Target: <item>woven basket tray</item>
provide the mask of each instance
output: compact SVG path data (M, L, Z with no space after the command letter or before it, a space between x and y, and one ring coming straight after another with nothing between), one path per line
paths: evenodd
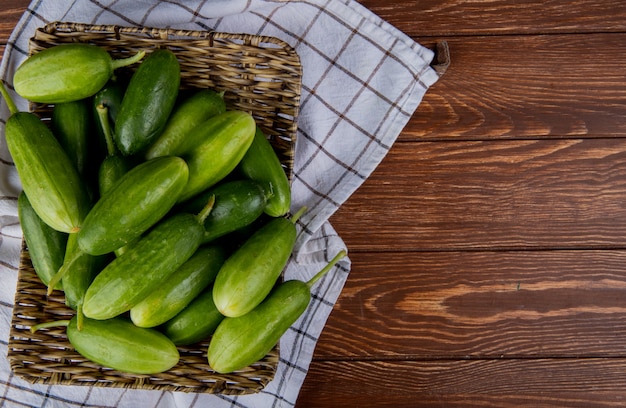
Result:
M31 54L57 44L71 42L88 42L104 47L115 58L127 57L142 49L148 52L160 47L168 47L178 55L181 67L181 88L208 88L225 92L224 97L229 108L251 112L272 143L290 179L292 170L300 94L301 72L299 57L289 45L273 37L201 31L189 31L111 26L99 26L57 22L38 29L30 43ZM156 375L137 375L119 372L93 363L76 353L67 340L64 328L42 329L32 334L29 329L32 325L43 322L70 318L75 312L66 307L63 292L57 291L46 297L46 289L35 273L25 245L21 253L16 297L8 348L8 358L13 372L32 383L82 385L238 395L259 392L273 379L278 362L278 345L261 361L243 370L227 375L216 373L208 366L206 354L208 341L185 347L179 347L181 358L179 364L166 372ZM45 119L50 117L50 106L32 104L32 109Z

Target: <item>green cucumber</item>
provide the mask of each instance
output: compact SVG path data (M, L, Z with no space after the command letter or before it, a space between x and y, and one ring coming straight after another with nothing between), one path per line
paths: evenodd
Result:
M91 97L102 88L111 77L115 69L138 62L146 54L142 51L128 58L114 60L105 49L95 45L80 43L72 43L70 44L60 44L41 51L27 58L17 69L13 78L15 91L24 98L30 101L44 103L64 103Z
M56 104L53 108L51 119L51 124L53 133L75 165L81 177L86 178L88 170L92 164L94 148L93 143L97 140L92 133L93 129L92 117L89 102L85 99L69 102Z
M109 257L103 255L97 256L93 256L82 252L78 253L80 249L77 242L77 234L70 234L68 240L66 247L65 261L70 262L74 257L78 257L74 261L71 269L63 278L61 282L64 289L65 301L66 305L72 309L80 311L84 296L87 289L99 272L103 269Z
M340 251L329 263L308 282L292 280L281 283L272 291L264 301L247 314L237 317L226 317L219 325L213 334L209 344L207 356L210 367L218 373L230 373L244 368L262 359L278 342L282 336L307 308L311 297L310 289L322 276L328 272L337 261L346 255L345 251Z
M107 136L104 132L105 126L111 133L110 137L112 138L112 132L114 131L115 123L123 98L125 92L126 86L118 77L115 76L106 83L104 87L93 96L92 101L92 114L94 118L95 127L99 137L97 144L99 152L99 158L102 159L109 155L109 151ZM104 116L98 109L105 110Z
M215 305L212 293L212 286L210 286L201 293L186 307L180 312L161 326L161 331L178 346L190 345L209 338L224 318Z
M302 213L303 209L290 219L281 217L271 219L242 244L225 262L219 272L213 287L213 298L218 309L224 316L235 317L243 315L255 308L267 295L275 285L293 250L296 238L296 230L295 223Z
M137 327L125 317L118 317L106 320L101 320L84 319L80 328L78 324L78 320L76 316L67 322L67 336L69 341L78 353L89 360L102 366L114 369L121 372L137 374L156 374L169 370L179 362L180 356L178 350L171 340L157 330ZM62 324L62 322L55 322L56 325Z
M215 204L213 209L204 222L205 232L203 243L208 243L227 234L238 230L253 223L264 211L267 201L266 190L257 182L250 180L234 180L219 184L205 191L186 203L182 207L185 212L198 212L210 196L215 196Z
M181 149L181 157L185 159L189 167L189 180L178 202L185 201L211 187L228 175L237 165L251 144L253 139L256 126L254 118L247 112L232 110L216 116L195 127L193 131L189 133Z
M50 280L56 273L63 263L68 234L55 230L41 220L41 219L33 209L25 192L22 191L18 197L18 216L34 271L46 287ZM54 289L62 289L62 284L57 284Z
M185 162L180 158L171 156L158 158L141 163L125 174L121 178L108 193L100 198L86 217L82 227L78 234L78 243L83 251L93 255L100 255L112 252L137 238L157 222L172 208L185 185L188 177L188 171Z
M121 155L115 146L109 120L109 107L102 103L94 108L106 145L107 154L100 164L98 171L98 188L100 196L106 195L119 180L131 169L131 165L127 159Z
M146 297L130 309L130 317L134 324L140 327L155 327L172 318L183 309L202 291L213 282L225 258L223 250L217 246L205 246L199 248L193 255L164 282Z
M290 208L291 200L291 189L289 180L285 171L281 164L277 154L261 129L257 127L254 140L239 164L238 169L244 176L261 183L271 193L265 211L269 215L275 217L279 217L287 214Z
M69 233L78 231L91 205L88 191L72 161L51 131L35 114L27 112L19 112L6 90L4 84L0 84L0 91L8 105L11 115L5 124L5 136L8 149L12 157L23 188L27 195L34 210L45 223L59 231Z
M203 222L213 203L209 203L206 209L199 214L179 213L162 220L144 236L106 266L95 279L85 294L82 311L86 317L99 320L112 318L128 311L166 281L168 277L187 261L199 247L203 234Z
M219 93L209 89L201 89L185 99L180 104L175 107L162 133L152 144L148 149L145 155L146 159L168 155L177 156L183 153L178 149L187 135L195 127L212 117L225 112L226 108L225 102L223 98L223 93Z
M180 82L180 65L173 52L168 49L157 49L146 57L132 76L126 90L116 121L114 134L116 144L121 153L127 156L136 154L149 146L162 132L177 99Z

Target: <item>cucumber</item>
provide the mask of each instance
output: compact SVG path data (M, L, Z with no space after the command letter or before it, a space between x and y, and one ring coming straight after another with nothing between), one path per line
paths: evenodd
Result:
M264 211L267 201L266 190L257 182L250 180L234 180L219 184L205 191L189 201L182 207L185 212L198 212L210 196L215 196L215 206L204 222L205 231L203 243L209 243L220 237L249 225L257 219Z
M40 280L47 286L50 280L59 269L63 263L68 234L55 230L41 220L32 207L25 192L22 191L18 197L18 216L33 267ZM62 289L62 284L60 283L53 288L56 289Z
M257 231L229 256L220 270L216 278L213 289L213 299L219 311L224 315L230 317L236 317L246 314L263 301L276 283L292 252L296 238L296 230L295 223L300 216L303 209L290 219L280 217L271 219Z
M130 309L130 317L134 324L140 327L154 327L160 325L173 317L183 309L202 291L213 282L225 258L223 250L218 246L205 246L199 248L193 255L164 282L146 297Z
M41 51L27 58L17 69L13 78L15 91L25 99L35 102L56 104L78 100L90 97L100 90L111 77L117 68L133 64L141 59L145 54L142 50L135 55L127 58L114 60L106 50L95 45L80 43L72 43L70 44L60 44Z
M78 328L78 320L76 316L68 322L67 333L68 340L79 354L93 362L122 372L138 374L155 374L169 370L177 364L180 358L178 350L171 340L157 330L137 327L125 318L119 317L101 321L89 319L84 319L82 327Z
M225 112L226 108L225 102L223 98L223 93L219 93L209 89L201 89L185 99L177 106L174 109L162 133L152 144L148 149L145 155L146 159L170 155L177 156L183 153L178 149L187 135L195 127L212 117Z
M184 143L181 147L181 156L187 163L189 167L189 180L178 202L185 201L211 187L228 175L237 165L251 144L253 139L256 126L254 118L247 112L232 110L216 116L195 127L193 131L189 133Z
M93 97L91 101L91 108L94 119L96 131L99 136L97 145L99 153L98 154L100 161L109 155L109 142L104 132L105 126L111 133L111 139L115 127L115 123L125 93L126 85L120 78L113 76ZM98 109L105 111L104 116Z
M94 108L102 134L106 143L106 155L100 164L98 171L98 189L100 196L107 194L113 187L131 168L130 162L123 156L119 152L115 146L109 120L109 107L102 103Z
M277 343L286 331L302 314L308 306L311 296L310 289L322 276L328 272L337 261L346 255L345 251L340 251L329 263L308 282L292 280L279 284L268 296L264 301L247 314L237 317L225 317L212 335L208 349L207 357L210 367L218 373L230 373L244 368L262 359Z
M173 52L168 49L157 49L151 53L144 59L130 79L116 120L114 136L116 144L121 153L127 156L136 154L149 146L161 134L175 104L178 94L180 82L180 65Z
M100 198L86 217L82 227L78 234L78 243L83 251L93 255L102 255L113 251L136 239L164 216L173 206L187 181L188 171L185 162L180 158L171 156L157 158L139 164L123 176L108 193Z
M49 226L61 232L70 233L78 231L91 205L87 189L73 163L51 131L35 114L27 112L19 112L2 83L0 90L8 106L11 114L5 125L5 135L7 146L13 160L23 188L26 193L35 212Z
M87 172L92 163L94 148L93 142L97 140L93 134L93 125L89 101L85 99L68 102L54 105L51 117L51 124L53 133L72 161L75 165L79 173L83 178L87 177Z
M277 154L261 129L257 127L254 139L250 147L239 164L238 169L243 175L262 184L271 193L268 199L267 205L264 211L269 215L275 217L283 216L289 212L291 201L291 187L286 173L281 164Z
M106 266L94 280L85 294L82 312L86 317L100 320L112 318L128 311L160 286L195 253L199 246L203 235L202 223L212 204L211 202L198 216L187 213L178 213L161 221L144 236Z
M191 303L176 315L161 326L160 330L178 346L190 345L209 338L224 318L215 305L213 301L212 286L210 286L193 299Z

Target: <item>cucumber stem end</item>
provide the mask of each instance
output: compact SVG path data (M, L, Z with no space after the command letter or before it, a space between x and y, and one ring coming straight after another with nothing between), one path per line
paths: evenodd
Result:
M347 255L347 250L342 250L337 253L329 263L306 283L309 289L323 276L341 259Z

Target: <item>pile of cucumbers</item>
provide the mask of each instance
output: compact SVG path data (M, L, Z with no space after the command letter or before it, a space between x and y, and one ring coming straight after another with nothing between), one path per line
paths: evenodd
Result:
M164 48L142 51L116 61L100 46L83 43L73 43L53 46L30 57L16 70L13 80L15 92L31 102L50 105L52 113L48 123L32 112L19 112L3 84L0 89L11 111L4 133L23 188L18 200L18 213L34 270L50 292L62 289L67 305L77 312L70 320L37 323L32 331L55 325L67 326L67 338L78 353L98 364L128 373L153 374L168 370L180 362L178 347L208 340L207 363L217 373L228 373L245 368L263 358L304 311L310 300L310 287L346 253L342 251L308 282L278 280L296 244L296 222L305 209L290 215L291 194L289 181L276 153L250 113L227 108L222 93L209 89L182 90L180 65L173 50ZM138 64L127 76L118 75L118 68Z

